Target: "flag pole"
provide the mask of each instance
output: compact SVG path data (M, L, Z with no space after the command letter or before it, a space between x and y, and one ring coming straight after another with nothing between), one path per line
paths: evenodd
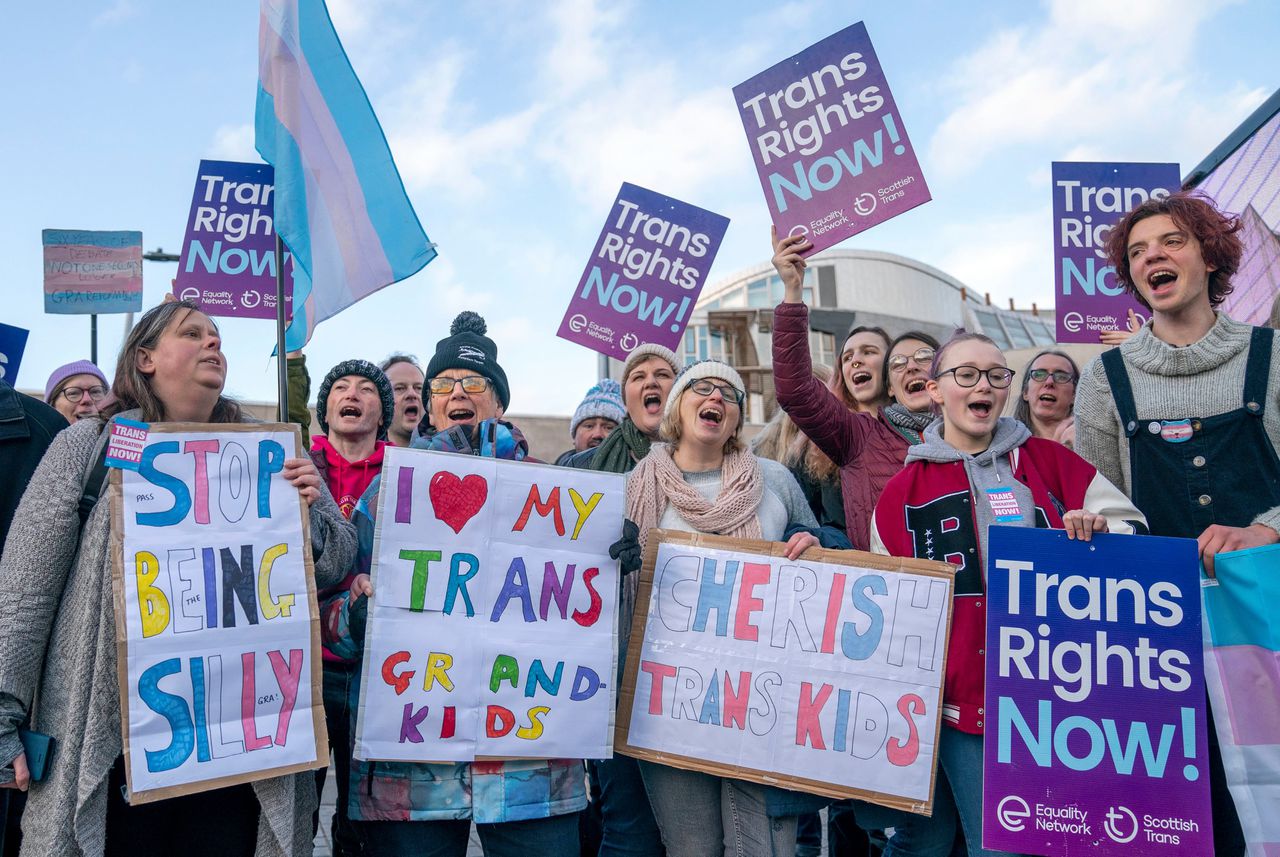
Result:
M286 330L284 288L283 240L277 231L275 237L276 310L277 354L278 380L278 422L288 422L288 396L286 350L285 346Z

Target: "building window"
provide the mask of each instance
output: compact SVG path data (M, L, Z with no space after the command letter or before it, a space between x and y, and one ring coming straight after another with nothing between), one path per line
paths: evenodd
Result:
M828 333L817 332L811 330L809 334L809 345L813 363L825 365L829 368L835 368L835 345L834 336Z
M989 337L1003 350L1007 350L1011 347L1008 337L1005 333L995 313L987 311L974 310L974 314L978 321L982 332Z
M750 282L747 287L747 306L751 308L760 308L770 306L769 283L767 279L761 279Z
M1015 316L1006 316L1002 319L1009 334L1012 344L1014 348L1023 348L1030 347L1034 344L1034 340L1026 328L1023 327L1022 320Z

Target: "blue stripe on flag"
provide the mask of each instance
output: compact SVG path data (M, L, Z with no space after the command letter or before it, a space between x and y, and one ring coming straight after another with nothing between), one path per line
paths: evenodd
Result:
M1276 605L1280 603L1280 544L1260 548L1218 554L1215 558L1215 575L1220 585L1204 587L1205 613L1212 643L1216 646L1249 645L1280 652L1280 619L1276 613Z

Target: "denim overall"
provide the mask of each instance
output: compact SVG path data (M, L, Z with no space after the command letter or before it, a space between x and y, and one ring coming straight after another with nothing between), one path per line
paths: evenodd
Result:
M1145 420L1137 414L1129 379L1119 347L1103 353L1102 360L1130 450L1131 500L1146 515L1152 535L1196 538L1212 524L1247 528L1260 513L1280 505L1280 462L1263 425L1274 330L1253 328L1241 408L1215 416L1180 420ZM1209 719L1210 779L1216 854L1244 854L1244 842L1238 817L1227 789L1211 713Z

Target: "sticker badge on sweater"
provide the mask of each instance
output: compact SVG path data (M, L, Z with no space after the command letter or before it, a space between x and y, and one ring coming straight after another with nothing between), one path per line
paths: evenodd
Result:
M1005 523L1022 520L1023 516L1016 497L1012 488L992 488L986 490L987 498L996 521L1000 523Z
M118 417L110 424L110 434L104 463L109 467L139 471L143 451L147 442L150 424Z
M1194 432L1190 418L1176 421L1161 421L1160 435L1164 441L1171 443L1183 443L1192 439Z

